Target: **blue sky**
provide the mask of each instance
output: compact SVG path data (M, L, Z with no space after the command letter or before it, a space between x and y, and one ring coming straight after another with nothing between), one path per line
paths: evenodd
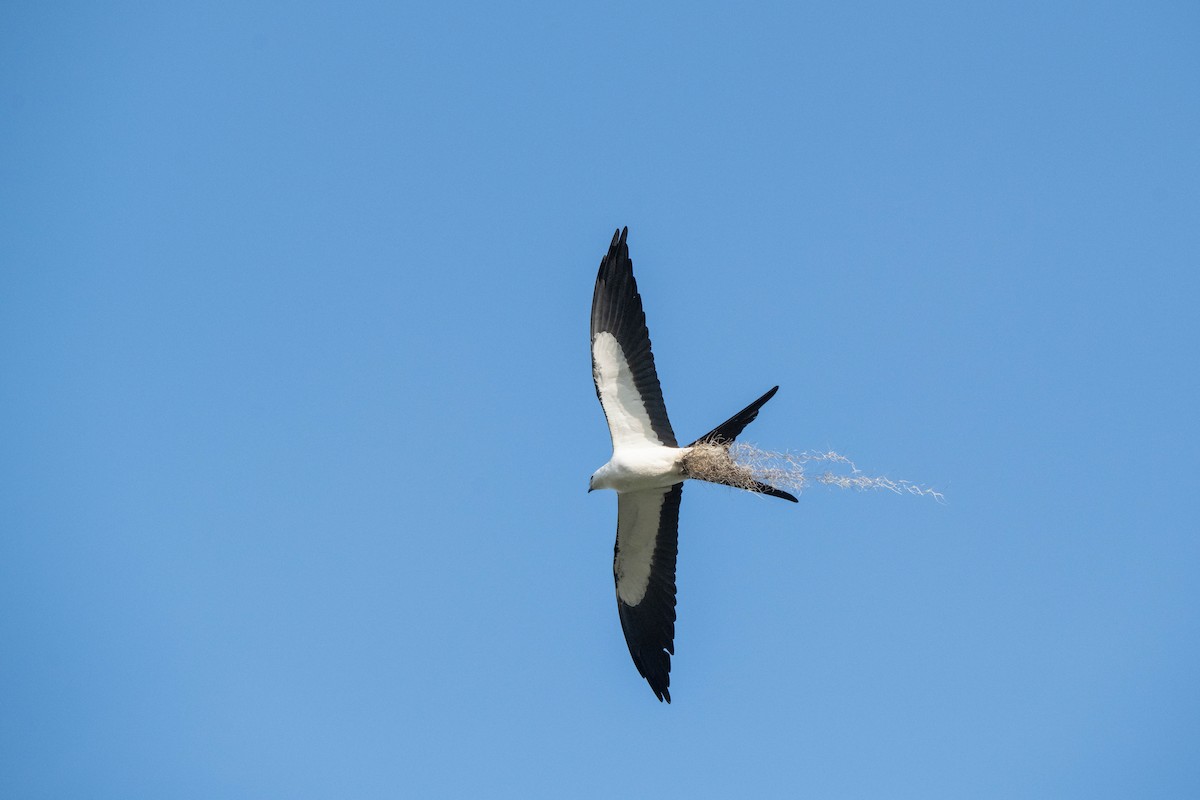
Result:
M1200 542L1195 521L1200 289L1200 12L1193 3L647 4L6 4L0 19L0 555L0 796L29 798L496 797L1184 797L1200 795ZM615 227L626 225L668 406L681 440L701 434L776 383L782 387L746 436L771 449L838 449L868 470L943 490L948 501L814 488L796 506L713 486L688 486L681 511L678 624L670 706L659 704L633 668L620 633L611 580L615 497L584 490L610 445L590 379L586 328L595 270Z

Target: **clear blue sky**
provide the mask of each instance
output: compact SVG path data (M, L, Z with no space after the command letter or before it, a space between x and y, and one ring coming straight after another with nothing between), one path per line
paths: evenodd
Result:
M1200 535L1196 521L1200 339L1200 9L1194 3L646 4L8 4L0 15L0 795L13 798L780 797L1200 797ZM626 224L669 410L681 440L702 433L776 383L783 387L747 435L768 448L837 448L865 469L938 487L948 501L817 488L793 505L707 485L687 487L682 510L673 706L659 704L632 666L617 621L611 573L615 496L584 491L610 446L589 373L588 318L594 273L614 228Z

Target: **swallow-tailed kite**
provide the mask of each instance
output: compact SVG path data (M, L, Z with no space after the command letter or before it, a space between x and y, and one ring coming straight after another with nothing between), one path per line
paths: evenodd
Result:
M614 489L618 494L618 515L613 567L620 620L633 662L660 701L670 702L669 685L670 659L673 649L676 595L675 576L682 481L701 476L689 468L689 454L707 444L706 453L723 453L777 390L777 386L687 447L679 447L667 415L655 367L641 300L632 271L624 228L616 232L598 270L591 315L591 348L593 373L597 394L608 422L613 448L613 457L590 477L589 489ZM737 480L727 480L707 471L702 479L715 480L795 502L791 494L736 474L737 467L729 460Z

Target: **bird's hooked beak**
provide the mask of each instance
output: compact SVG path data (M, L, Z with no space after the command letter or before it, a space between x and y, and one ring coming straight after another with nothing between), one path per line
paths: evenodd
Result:
M593 478L589 476L588 493L590 493L594 491Z

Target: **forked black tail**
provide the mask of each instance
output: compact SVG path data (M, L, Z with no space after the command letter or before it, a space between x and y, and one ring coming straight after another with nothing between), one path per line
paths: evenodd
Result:
M775 386L745 408L688 446L700 444L722 445L727 446L733 443L751 421L756 418L761 407L776 394L779 388ZM798 499L789 493L763 483L755 481L753 491L797 503Z

